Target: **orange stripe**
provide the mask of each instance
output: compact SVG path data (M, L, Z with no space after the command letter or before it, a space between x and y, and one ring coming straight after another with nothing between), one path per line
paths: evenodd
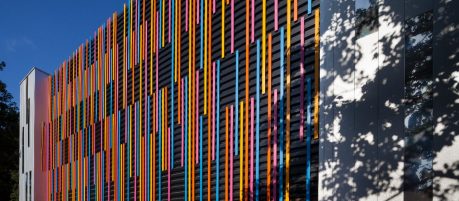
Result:
M250 62L249 64L250 56L250 50L249 43L250 45L249 36L250 38L249 29L250 29L249 24L249 20L246 20L245 27L246 34L245 49L245 60L246 58L245 65L245 105L250 105L249 102L249 74ZM245 139L246 145L245 156L246 156L245 160L245 164L248 164L248 132L248 124L249 126L248 118L246 118L245 121ZM248 200L248 190L247 192L248 186L248 166L246 166L245 169L245 175L244 190L245 188L244 196L245 200ZM249 19L250 7L250 5L249 0L246 0L246 19ZM247 108L245 111L245 117L249 117L248 110Z

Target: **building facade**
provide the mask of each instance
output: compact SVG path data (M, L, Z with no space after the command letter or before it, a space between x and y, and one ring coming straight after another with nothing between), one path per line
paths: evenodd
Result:
M455 200L459 195L459 157L454 155L459 149L457 133L458 117L458 40L459 16L453 12L459 5L455 0L341 0L335 1L315 0L269 1L201 0L132 0L119 12L115 12L103 25L50 75L34 67L21 83L20 124L20 200L333 200Z
M321 25L320 104L319 199L327 200L457 200L459 195L458 150L458 87L458 32L459 16L455 11L459 6L459 1L437 0L354 0L321 1Z

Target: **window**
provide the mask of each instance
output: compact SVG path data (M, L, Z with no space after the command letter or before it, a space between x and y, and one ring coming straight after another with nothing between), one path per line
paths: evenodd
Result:
M419 201L426 200L431 200L432 196L433 170L432 164L433 154L432 150L433 130L433 80L432 43L433 17L432 10L405 21L405 100L404 123L406 140L405 159L405 181L404 185L405 193L405 198Z
M31 197L32 191L32 186L31 181L32 175L32 171L29 171L29 200L32 200L32 195Z
M21 152L22 166L22 173L24 173L24 159L25 155L24 150L24 127L22 127L22 135L21 150L22 148Z
M356 24L356 34L357 38L363 37L367 35L376 31L377 31L379 23L378 22L378 8L376 0L356 0L355 6Z
M26 173L25 188L25 200L28 200L28 173Z

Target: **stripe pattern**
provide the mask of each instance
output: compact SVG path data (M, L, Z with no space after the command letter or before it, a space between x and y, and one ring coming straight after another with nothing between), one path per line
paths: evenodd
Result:
M114 13L104 24L49 76L48 120L42 123L42 169L46 175L48 200L213 200L265 200L314 199L317 195L318 124L319 96L319 0L280 1L276 0L221 0L131 0L120 13Z

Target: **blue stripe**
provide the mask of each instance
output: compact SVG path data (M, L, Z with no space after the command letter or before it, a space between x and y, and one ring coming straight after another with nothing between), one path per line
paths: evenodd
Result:
M217 99L216 107L216 116L217 114L216 121L216 161L216 186L215 190L216 192L216 196L215 200L220 200L219 197L219 180L220 176L219 172L220 168L219 169L220 161L220 112L220 60L217 60L217 72L216 76L217 80L216 99Z
M235 101L234 106L235 104L235 126L234 130L235 134L235 153L236 157L238 155L238 151L239 141L238 142L239 136L238 130L239 126L239 120L238 101L238 96L239 88L238 90L239 81L238 76L239 78L239 54L237 49L236 51L236 63L235 70L236 68L235 79L236 79L235 84Z
M171 69L171 94L170 98L171 106L170 127L170 133L171 137L170 144L169 149L170 147L170 168L173 169L174 165L174 115L174 50L174 41L172 38L171 42L172 40L171 49L172 47L171 56L171 64L172 62ZM171 17L172 21L173 21L175 19L174 12L175 1L173 0L171 4L171 12L172 16ZM172 33L172 36L174 36L174 23L172 22L172 27L171 29ZM178 81L180 81L179 78Z
M260 124L259 120L260 110L259 112L260 102L260 41L258 38L256 43L257 47L256 68L256 172L255 183L256 187L255 192L255 200L258 201L259 195L259 154L260 156L259 149L259 137L260 139L259 132L259 124Z
M283 159L284 151L284 118L283 120L284 114L284 90L283 92L284 86L284 28L283 25L280 29L280 100L280 111L279 120L280 128L279 132L280 140L279 161L279 201L280 201L284 200L283 195L284 197L283 187L284 187L283 183L284 165Z
M308 0L308 4L307 11L308 14L311 14L312 8L311 9L312 5L311 0Z
M162 37L162 4L163 3L159 2L159 17L158 21L159 23L158 30L159 28L158 33L158 49L161 49L162 43L160 41Z

